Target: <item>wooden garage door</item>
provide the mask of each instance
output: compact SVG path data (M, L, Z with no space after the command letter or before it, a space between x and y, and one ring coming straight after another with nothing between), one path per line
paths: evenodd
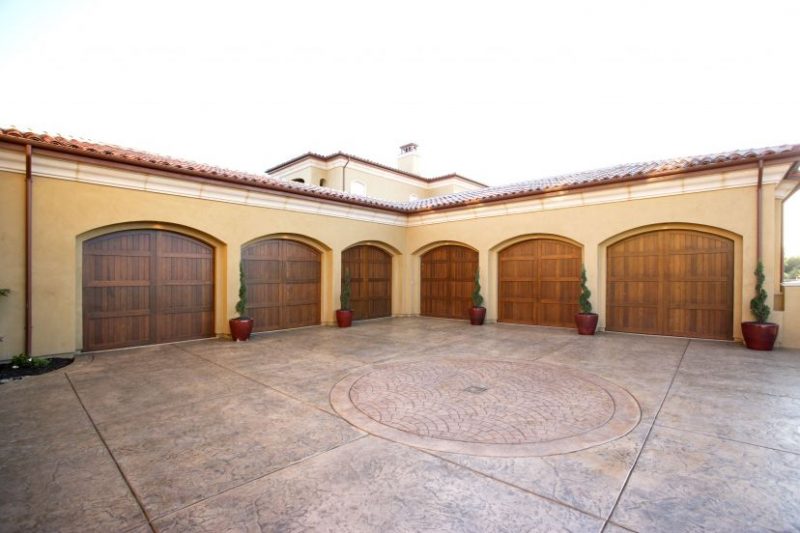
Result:
M618 331L716 339L732 339L733 315L733 242L725 238L700 232L684 230L664 230L637 235L612 245L608 250L607 307L607 329Z
M309 246L295 241L280 239L268 239L249 244L241 251L247 286L247 313L254 321L254 331L264 331L291 328L319 324L321 313L321 254Z
M569 327L574 327L574 316L578 311L578 300L580 288L581 248L566 242L549 239L534 239L512 245L499 253L499 320L504 322Z
M342 254L342 276L348 269L351 276L351 306L356 320L391 316L391 292L392 260L390 254L374 246L362 245L345 250Z
M468 318L475 273L478 267L478 253L468 248L456 245L446 245L431 250L421 257L421 314L425 316L452 318Z
M114 233L86 241L83 246L83 349L88 351L183 340L213 336L214 289L213 249L200 241L174 233L152 230L137 230Z

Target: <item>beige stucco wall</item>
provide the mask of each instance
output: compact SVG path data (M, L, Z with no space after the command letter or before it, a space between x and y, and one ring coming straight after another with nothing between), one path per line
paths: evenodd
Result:
M781 312L776 312L777 320L780 326L779 338L783 346L797 347L800 348L800 285L787 285L783 287L784 293L784 310Z
M9 358L23 351L24 343L25 269L24 265L25 247L24 235L25 199L24 175L0 172L0 197L2 204L0 211L0 288L8 288L12 290L7 297L0 296L0 337L5 337L0 346L0 360Z
M406 268L415 276L408 297L412 303L412 312L419 312L420 300L418 292L420 255L439 242L453 242L462 243L478 251L482 283L487 304L487 320L497 320L497 258L500 250L527 237L534 238L554 235L574 241L582 246L594 308L600 315L599 327L605 327L605 250L611 244L624 237L646 230L682 227L717 233L732 239L735 245L734 286L734 337L741 338L740 321L750 320L749 299L754 290L755 248L755 221L756 199L755 187L737 188L616 202L559 209L547 209L534 212L428 224L408 228L408 245L413 257ZM763 187L764 220L773 220L764 226L764 259L768 287L776 287L779 270L774 249L779 242L774 233L774 184Z
M349 165L345 171L346 191L351 192L352 182L357 181L362 183L366 186L367 196L389 200L405 202L409 200L409 196L413 194L420 198L426 197L426 190L423 184L417 186L402 182L388 179L353 168ZM330 169L329 174L337 174L341 175L341 169Z
M755 248L755 187L744 187L634 199L634 190L617 187L608 193L608 203L591 203L606 192L555 197L557 201L537 199L409 217L407 227L391 221L378 222L385 214L334 204L293 202L275 196L275 205L287 205L284 209L241 204L243 196L230 194L230 201L217 188L218 200L180 196L191 194L159 179L139 176L135 179L174 191L168 194L129 189L135 182L131 173L82 164L54 170L65 175L62 179L36 175L34 199L33 312L33 355L70 352L81 348L81 243L86 239L120 229L153 227L175 230L204 240L216 248L215 330L219 334L227 333L227 319L232 316L238 290L237 268L242 244L266 236L297 239L318 248L323 254L321 323L331 324L338 304L341 251L358 243L376 244L393 253L393 315L419 314L419 259L422 252L443 243L462 243L478 251L489 321L497 318L497 256L504 247L527 238L555 235L582 245L594 307L605 325L605 250L612 242L640 231L684 226L729 236L735 242L734 333L739 337L739 321L750 318L748 304L754 288ZM0 333L8 339L2 346L3 358L22 351L24 311L24 176L22 172L0 173L0 192L4 201L0 216L0 274L0 285L12 288L12 296L0 300ZM763 187L764 254L768 287L779 290L779 202L774 202L775 184ZM800 347L797 335L800 312L797 295L787 294L785 310L774 317L782 323L780 344ZM755 177L755 169L730 175L714 174L683 180L688 187L692 179L714 182ZM112 186L70 181L73 171L76 179L112 176ZM56 167L40 160L38 166L45 173ZM374 217L374 221L352 219Z
M238 290L238 265L242 244L266 236L293 238L314 245L323 252L322 323L331 324L338 301L340 270L342 250L361 241L384 243L385 249L405 250L405 229L401 227L337 218L333 224L330 217L231 204L219 202L35 177L33 280L35 289L33 299L33 355L71 352L81 347L80 259L81 241L111 231L136 227L152 227L176 230L203 239L216 248L216 299L215 327L218 334L227 333L227 319L233 316ZM3 255L0 264L2 271L14 274L10 283L16 300L7 302L14 312L4 316L2 324L9 332L8 351L20 352L22 335L18 300L22 284L17 273L23 268L24 253ZM19 212L4 210L3 216L10 219L8 225L4 224L3 239L11 239L14 247L19 248L19 239L24 235ZM403 301L399 286L403 276L402 263L398 260L397 282L393 294L393 312L402 314ZM21 175L4 176L2 189L17 193L24 179Z
M337 167L326 169L311 166L285 173L282 178L289 181L298 178L303 179L305 184L320 185L320 180L325 179L325 187L352 192L351 186L354 181L361 182L366 188L368 196L387 200L404 202L409 200L409 196L413 194L420 198L425 198L432 195L430 191L422 181L418 186L411 183L411 178L399 178L400 181L387 178L361 170L352 165L348 165L344 170L345 182L344 190L342 185L343 167ZM451 192L451 187L445 192Z

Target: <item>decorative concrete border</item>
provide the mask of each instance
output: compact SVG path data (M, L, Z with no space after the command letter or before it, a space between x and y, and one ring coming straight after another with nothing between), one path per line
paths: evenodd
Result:
M613 383L590 373L560 365L514 360L503 362L547 367L602 388L612 399L615 410L605 424L580 434L568 437L536 443L510 444L492 444L441 439L414 434L384 425L365 414L350 399L350 388L359 380L377 369L390 366L417 365L425 361L416 360L365 366L346 376L333 387L330 394L330 402L335 411L354 426L373 435L415 447L434 451L493 457L512 457L543 456L570 453L606 443L624 436L637 426L641 417L641 411L637 401L628 391ZM451 359L462 363L470 359ZM492 362L488 360L472 359L477 362ZM436 359L440 362L448 359Z

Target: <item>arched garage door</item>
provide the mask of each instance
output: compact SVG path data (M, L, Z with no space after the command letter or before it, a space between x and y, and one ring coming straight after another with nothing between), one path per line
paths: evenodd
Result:
M265 239L245 246L241 252L247 287L247 313L254 321L254 331L266 331L320 324L321 306L321 254L311 247L296 241L281 239Z
M109 234L86 241L83 245L83 349L88 351L192 339L213 336L214 292L213 248L195 239L174 233L155 230L133 230Z
M468 248L457 245L445 245L433 249L424 254L421 259L421 315L449 318L468 318L475 272L478 267L478 253Z
M717 339L731 339L733 323L733 241L719 236L690 230L662 230L636 235L608 247L607 300L607 329L616 331Z
M351 276L351 306L356 320L391 316L391 298L392 258L388 253L375 246L361 245L346 249L342 254L342 276L348 270Z
M567 242L551 239L533 239L510 246L499 253L499 320L504 322L569 327L574 326L574 315L578 312L579 282L581 263L581 248Z

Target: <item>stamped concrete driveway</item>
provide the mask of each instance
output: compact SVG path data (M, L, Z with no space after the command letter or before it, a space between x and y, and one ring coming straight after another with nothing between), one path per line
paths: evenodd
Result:
M430 319L390 319L358 323L352 329L313 328L265 334L245 343L210 340L84 356L62 371L0 385L3 419L0 448L0 531L568 531L800 530L800 351L751 352L735 344L616 334L581 337L568 330L505 325L471 327L462 322ZM559 404L567 410L553 418L544 408L540 424L558 437L568 425L578 431L599 424L581 417L583 399L598 386L634 396L635 418L628 417L609 442L572 445L578 450L553 455L493 456L428 450L369 434L341 419L330 403L331 388L354 374L402 363L436 362L438 374L447 374L446 360L474 377L476 360L488 361L495 377L520 364L538 365L557 377L559 368L581 385L574 395L559 389ZM390 414L392 404L375 400L373 383L357 393ZM418 429L448 439L453 427L439 428L435 421ZM407 391L415 366L393 381ZM463 390L478 394L491 387L473 385ZM400 398L411 396L431 399L423 389ZM593 400L592 416L605 419ZM494 432L513 444L504 428ZM411 428L426 416L418 410ZM387 423L404 424L387 415Z

